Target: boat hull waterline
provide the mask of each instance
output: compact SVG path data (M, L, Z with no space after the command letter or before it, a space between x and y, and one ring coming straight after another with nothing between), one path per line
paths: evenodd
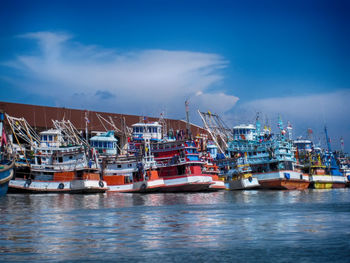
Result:
M42 193L67 193L71 194L76 193L102 193L106 192L108 188L106 183L102 181L90 180L77 180L65 182L53 181L38 181L27 179L28 180L20 179L11 180L9 184L9 192Z

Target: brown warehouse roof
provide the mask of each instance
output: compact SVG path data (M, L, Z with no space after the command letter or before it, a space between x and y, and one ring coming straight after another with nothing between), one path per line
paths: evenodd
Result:
M31 126L39 130L48 129L53 127L52 120L61 120L64 118L71 121L78 130L85 130L85 117L86 111L89 120L88 129L90 131L106 131L96 115L97 113L109 121L109 116L111 116L116 126L120 129L122 125L122 119L125 118L126 125L130 127L133 124L140 122L140 118L144 118L142 116L101 112L55 107L42 106L16 103L0 102L0 110L2 110L9 115L13 117L22 118L26 119ZM169 119L165 119L168 129L172 128L174 130L186 130L186 122L181 120ZM206 133L205 130L195 125L191 124L191 131L194 135L202 133ZM147 121L158 121L160 118L147 117ZM108 128L112 128L107 126L106 126Z

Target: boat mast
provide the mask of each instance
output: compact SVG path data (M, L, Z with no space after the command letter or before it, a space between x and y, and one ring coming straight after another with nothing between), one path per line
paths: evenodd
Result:
M85 115L85 129L86 141L88 144L88 123L90 122L88 118L88 113L86 110Z
M186 116L186 131L188 139L189 139L190 132L189 117L189 102L187 98L185 102Z
M327 128L326 126L324 127L326 139L327 142L328 152L331 153L331 149L330 138L329 140Z

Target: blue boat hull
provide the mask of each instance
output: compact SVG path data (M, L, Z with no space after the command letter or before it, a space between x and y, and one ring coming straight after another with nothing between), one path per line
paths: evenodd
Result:
M0 169L0 196L2 196L6 195L8 188L8 186L9 182L13 175L13 169L14 163L13 163L9 165L4 165L4 168L2 169Z

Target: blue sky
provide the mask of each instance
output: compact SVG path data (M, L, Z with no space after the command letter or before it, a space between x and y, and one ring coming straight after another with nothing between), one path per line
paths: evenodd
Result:
M327 123L335 148L339 148L339 138L344 137L346 148L350 150L349 100L350 96L350 32L350 1L122 1L3 1L0 10L0 66L0 78L1 100L5 101L126 113L159 116L162 111L170 118L184 118L184 100L189 98L192 120L200 124L196 109L215 111L225 118L230 126L243 122L252 122L258 111L275 129L278 114L293 124L295 136L305 135L307 128L312 128L321 140L323 125Z

